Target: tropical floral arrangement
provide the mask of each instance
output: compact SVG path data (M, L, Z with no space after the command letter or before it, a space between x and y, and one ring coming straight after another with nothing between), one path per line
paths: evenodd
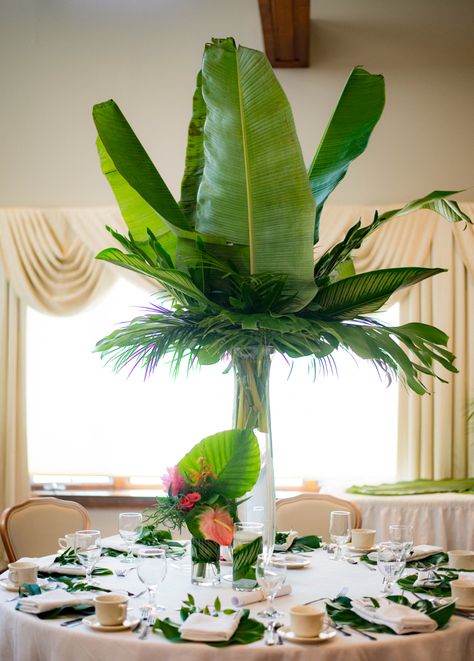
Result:
M162 480L168 493L165 497L156 497L156 506L149 512L148 523L155 527L164 526L169 529L182 530L185 526L192 535L192 560L196 568L196 579L204 579L207 569L206 564L213 564L218 576L219 569L220 545L231 546L234 534L234 524L238 519L237 509L246 493L252 489L260 473L260 451L256 437L251 430L229 430L207 437L198 443L173 467L168 469Z
M108 227L117 244L96 257L156 281L163 297L97 343L97 350L118 368L141 366L147 378L164 358L169 358L173 373L185 363L189 366L213 364L223 360L232 366L236 380L233 428L259 431L266 436L265 482L265 539L268 549L274 542L274 489L268 398L271 355L279 352L287 361L307 355L312 362L315 374L335 370L334 352L341 349L371 363L389 382L398 377L418 395L427 392L424 375L438 376L438 367L456 373L453 353L447 348L448 336L440 329L415 321L398 326L385 325L373 316L399 290L441 273L443 269L411 266L356 273L353 256L368 237L393 220L419 209L431 210L451 222L472 222L450 196L458 191L434 191L399 208L379 214L375 209L372 221L364 226L359 218L340 241L325 251L318 250L320 222L326 201L347 172L352 161L362 155L385 106L384 76L354 67L309 166L305 166L288 101L264 53L237 45L231 37L207 43L193 98L180 200L175 199L115 101L109 100L93 108L101 166L117 200L130 233L126 237ZM183 520L202 536L201 522L208 531L214 525L213 514L201 508L212 506L186 477L187 490L161 511L176 524ZM189 510L178 505L182 495L188 497ZM196 492L202 499L193 503L188 496ZM226 508L220 493L219 507Z

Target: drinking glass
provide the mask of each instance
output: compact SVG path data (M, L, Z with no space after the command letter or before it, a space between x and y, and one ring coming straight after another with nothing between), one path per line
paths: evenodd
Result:
M392 592L395 581L399 579L402 575L406 565L405 549L403 544L391 542L383 542L379 544L377 554L377 565L380 572L384 578L383 589L383 594L388 594Z
M272 620L283 616L283 613L278 612L273 606L273 602L276 595L285 582L287 569L285 564L282 563L282 558L277 556L272 556L268 557L263 553L258 555L256 565L256 579L267 601L267 608L263 611L259 612L258 616Z
M137 560L137 573L140 580L146 586L148 593L148 608L153 612L165 610L164 606L156 605L156 597L158 588L165 578L167 570L166 551L163 549L149 548L141 550Z
M74 539L74 548L76 556L80 563L84 567L86 574L85 579L87 583L93 584L92 578L92 573L95 566L101 555L101 533L97 530L80 530L75 532Z
M332 511L330 515L330 521L329 532L331 541L336 544L336 550L332 559L339 560L342 558L342 546L348 542L350 538L351 522L351 514L347 511Z
M236 522L235 527L232 548L233 567L232 584L234 589L242 591L251 591L255 589L257 584L255 573L255 565L258 555L263 553L262 537L263 533L263 524L258 522Z
M391 542L400 544L403 546L406 560L408 558L413 548L414 541L413 534L413 526L409 525L396 525L394 524L389 526L389 538Z
M119 532L127 547L127 555L120 562L130 563L135 561L132 553L133 544L137 541L141 534L143 529L143 517L141 513L131 512L119 513Z

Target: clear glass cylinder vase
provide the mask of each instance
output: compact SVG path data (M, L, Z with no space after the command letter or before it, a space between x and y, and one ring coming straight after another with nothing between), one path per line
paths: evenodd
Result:
M191 583L205 587L218 585L221 579L220 562L220 545L215 542L210 540L198 539L194 537L191 540Z
M263 524L263 535L262 540L263 552L267 557L273 553L275 534L275 486L270 414L269 383L271 363L273 348L266 346L258 346L232 351L232 363L234 374L234 405L233 428L253 430L258 440L260 448L261 468L259 477L247 500L239 510L239 518L243 521L259 522Z

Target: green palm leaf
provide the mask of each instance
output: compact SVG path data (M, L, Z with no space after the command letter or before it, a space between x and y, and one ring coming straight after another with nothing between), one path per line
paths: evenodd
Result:
M176 248L176 238L160 214L142 198L132 186L120 174L101 140L97 137L97 145L102 171L106 177L118 203L124 219L132 236L137 242L144 242L143 249L148 252L147 244L148 240L147 228L161 241L168 252L174 255Z
M112 99L94 106L93 111L93 118L102 144L117 171L136 192L176 234L178 230L192 230L192 226L182 212L174 198L119 108ZM133 231L140 236L133 235L137 240L146 238L146 218L141 220L135 215L133 221Z
M432 210L451 222L464 222L472 224L472 220L462 211L454 200L445 199L447 196L455 194L461 191L434 191L423 197L412 202L399 209L388 211L380 215L376 212L372 223L362 228L360 220L348 230L343 240L324 253L315 265L314 270L314 275L317 285L326 284L327 279L336 272L339 278L341 274L340 268L343 264L351 261L351 253L361 247L365 239L391 219L405 215L421 209ZM351 268L346 268L347 273L351 273Z
M109 248L100 252L95 258L105 261L151 277L153 278L166 288L172 290L173 294L180 293L196 301L217 310L219 308L206 298L202 291L196 287L188 275L180 271L172 269L164 269L158 266L153 266L148 263L137 255L128 255L115 248Z
M446 269L409 267L403 268L384 269L360 274L340 280L319 290L310 309L317 310L320 314L336 319L350 319L377 311L389 298L395 291L419 282L444 271Z
M385 100L383 76L371 74L360 67L355 67L351 73L334 112L329 122L309 169L309 179L316 204L316 214L314 228L314 243L318 242L320 216L326 199L345 175L351 162L364 152L372 132L382 113Z
M195 223L195 215L198 189L201 181L204 164L204 149L203 142L204 124L206 117L206 106L203 99L202 92L202 75L200 71L197 76L196 89L193 98L193 110L188 132L188 139L185 164L185 169L181 186L181 192L180 207L193 226Z
M216 477L212 491L228 498L237 498L242 496L253 487L258 477L260 469L260 454L257 440L252 430L240 430L235 429L215 434L204 439L196 445L192 449L178 464L179 471L183 475L189 475L191 471L201 471L203 457Z
M249 246L249 273L280 272L288 275L288 289L297 292L300 300L292 308L301 307L313 297L315 292L312 276L312 237L315 209L289 105L268 61L262 53L235 45L232 39L216 40L206 47L202 71L202 93L208 111L203 133L206 159L197 199L196 230L205 235L221 236L230 242Z

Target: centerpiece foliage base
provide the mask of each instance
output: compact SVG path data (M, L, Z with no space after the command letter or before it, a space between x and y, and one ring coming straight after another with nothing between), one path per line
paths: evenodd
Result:
M218 585L221 581L220 560L220 545L213 541L200 539L193 537L191 541L191 580L192 584L206 587Z

